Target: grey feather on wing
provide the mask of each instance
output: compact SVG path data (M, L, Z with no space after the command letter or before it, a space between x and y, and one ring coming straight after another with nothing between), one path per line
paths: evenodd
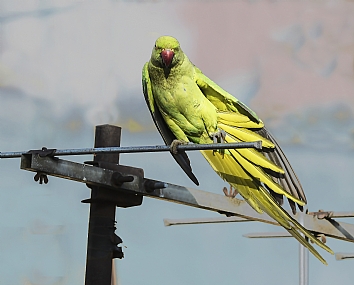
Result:
M281 185L283 189L295 197L307 203L306 197L300 182L289 162L279 145L272 135L264 128L261 129L256 131L257 133L270 140L275 145L275 149L270 151L264 151L263 154L269 159L282 168L285 172L285 174L281 176L272 175L272 178ZM282 204L283 198L280 198L281 195L277 194L272 191L270 191L272 195L276 200ZM296 203L288 199L291 208L293 213L296 214ZM303 212L303 207L298 204L298 208Z

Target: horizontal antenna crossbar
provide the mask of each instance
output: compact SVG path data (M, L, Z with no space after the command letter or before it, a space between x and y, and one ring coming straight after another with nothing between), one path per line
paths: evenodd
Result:
M42 156L54 156L77 155L95 154L102 153L131 153L152 152L156 152L171 151L171 147L166 145L157 145L155 146L141 146L119 147L88 148L74 149L60 149L62 150L54 149L48 154ZM249 148L262 149L262 141L257 141L255 142L224 143L202 144L182 144L177 146L177 151L205 150L233 149ZM0 152L0 158L20 158L22 154L27 154L34 151L20 151L18 152ZM39 154L42 151L38 150Z

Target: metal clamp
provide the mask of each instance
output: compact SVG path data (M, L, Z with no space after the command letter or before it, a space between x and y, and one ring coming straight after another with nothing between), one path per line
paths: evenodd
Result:
M56 150L57 149L47 149L46 147L42 147L42 149L40 150L31 150L26 153L27 154L37 154L41 157L54 156L54 154Z

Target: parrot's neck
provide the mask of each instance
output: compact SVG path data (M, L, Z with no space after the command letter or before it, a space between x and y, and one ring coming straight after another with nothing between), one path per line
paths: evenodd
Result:
M175 84L179 82L180 78L186 74L184 61L181 61L171 68L163 68L154 66L153 64L149 66L149 70L150 78L153 78L156 84L158 84L161 86L165 86L166 88L170 88L174 86Z

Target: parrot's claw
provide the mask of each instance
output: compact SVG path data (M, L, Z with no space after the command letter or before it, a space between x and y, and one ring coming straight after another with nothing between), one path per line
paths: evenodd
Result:
M225 142L226 132L223 130L218 129L218 131L214 133L211 133L210 136L213 140L213 143L223 143ZM222 155L223 157L224 153L224 150L219 150L219 151ZM218 150L213 150L213 154L218 151Z
M316 239L317 237L322 243L326 243L326 236L323 234L320 234L316 235Z
M325 235L321 233L317 233L316 235L315 233L315 237L323 243L326 243L327 240ZM309 242L313 243L315 242L311 241Z
M171 153L176 154L178 154L178 149L176 148L180 145L184 144L188 144L189 143L181 140L174 139L176 140L173 140L170 146L170 149Z
M223 191L226 197L232 198L236 198L235 197L238 193L238 192L235 188L233 191L233 188L230 184L230 188L228 192L228 189L225 187L223 187ZM234 214L229 212L217 211L221 214L226 215L226 217L231 217L236 215Z
M235 198L238 193L239 192L235 189L233 189L233 188L230 184L230 188L228 192L228 190L225 186L223 189L223 191L226 197L228 197Z
M223 130L218 129L217 132L211 133L210 136L213 140L213 143L223 143L225 142L226 132Z
M319 219L328 219L332 218L333 214L333 212L331 211L325 211L320 209L319 211L318 209L318 212L309 213L312 214Z

